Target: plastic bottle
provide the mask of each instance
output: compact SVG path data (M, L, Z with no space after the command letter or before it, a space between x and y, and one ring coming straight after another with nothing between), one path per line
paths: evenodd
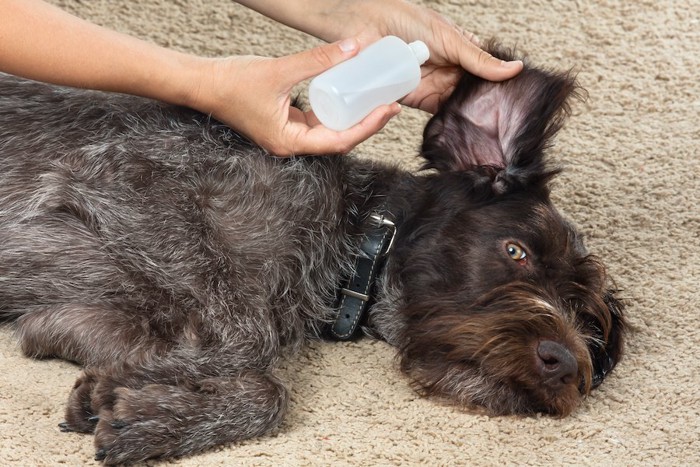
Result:
M423 42L417 41L407 44L396 36L386 36L364 49L356 56L331 68L312 80L309 89L309 101L316 116L323 125L333 130L340 131L347 129L360 121L379 106L392 103L407 95L417 87L421 79L420 65L429 58L429 50Z

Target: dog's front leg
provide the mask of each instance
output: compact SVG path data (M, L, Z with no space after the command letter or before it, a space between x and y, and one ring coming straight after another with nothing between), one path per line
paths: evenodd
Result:
M198 354L189 359L177 352L139 366L123 366L119 368L88 368L76 385L69 401L64 429L79 431L94 431L97 458L109 464L130 463L156 457L171 457L204 450L213 446L264 435L277 427L285 415L288 397L286 389L281 381L264 369L251 369L237 370L226 367L224 354L214 356Z
M121 387L114 389L114 402L111 411L107 409L99 412L99 419L95 431L96 458L112 464L138 461L154 457L171 457L204 450L217 445L264 435L278 426L282 419L287 402L286 390L279 380L268 374L255 371L249 371L230 378L208 378L200 381L198 387L191 387L151 384L137 390Z

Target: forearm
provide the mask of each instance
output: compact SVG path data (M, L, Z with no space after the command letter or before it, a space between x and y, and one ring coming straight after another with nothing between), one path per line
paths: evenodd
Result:
M362 28L360 12L370 14L367 10L372 8L372 3L377 0L365 1L361 0L235 0L239 3L281 23L329 42L352 36L360 33Z
M84 21L44 2L36 0L0 0L0 70L24 77L62 85L129 93L180 104L186 103L189 94L187 74L193 69L193 63L197 59Z

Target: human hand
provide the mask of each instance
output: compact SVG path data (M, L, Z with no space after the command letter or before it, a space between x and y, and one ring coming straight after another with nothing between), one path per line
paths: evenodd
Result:
M377 109L359 123L347 130L339 132L325 128L311 111L303 111L291 106L290 94L294 86L357 54L360 43L355 39L348 39L341 42L326 45L293 55L279 58L268 58L252 56L241 56L218 59L205 59L205 64L191 99L186 105L209 114L240 132L275 156L291 156L295 155L345 153L380 130L401 109L398 104L383 106Z
M355 0L339 2L339 7L328 13L325 22L327 29L317 31L318 35L331 40L337 35L344 37L357 36L364 47L386 35L398 36L408 43L417 40L425 42L430 51L430 59L421 67L422 79L417 89L403 99L402 103L434 114L440 103L450 95L464 70L486 79L494 81L500 81L513 77L522 70L523 65L521 61L505 62L490 55L479 47L479 41L475 35L461 29L433 10L401 0Z

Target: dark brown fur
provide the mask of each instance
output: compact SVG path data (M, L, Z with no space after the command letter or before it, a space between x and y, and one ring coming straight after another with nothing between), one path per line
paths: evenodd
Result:
M263 435L276 428L285 414L288 394L274 370L282 354L297 349L332 319L335 288L356 255L364 221L383 206L399 225L394 248L389 254L364 331L397 347L401 367L419 392L497 414L542 412L565 416L611 371L621 356L624 331L622 308L600 261L587 253L577 230L550 204L548 184L558 171L546 162L544 152L568 112L568 100L576 91L573 77L530 67L506 83L489 83L468 74L427 126L422 150L426 169L418 175L348 156L272 158L227 128L199 114L137 98L50 87L2 75L0 85L0 316L14 322L23 351L31 357L63 357L86 366L70 396L63 430L95 433L97 457L111 464L187 454L220 444Z

